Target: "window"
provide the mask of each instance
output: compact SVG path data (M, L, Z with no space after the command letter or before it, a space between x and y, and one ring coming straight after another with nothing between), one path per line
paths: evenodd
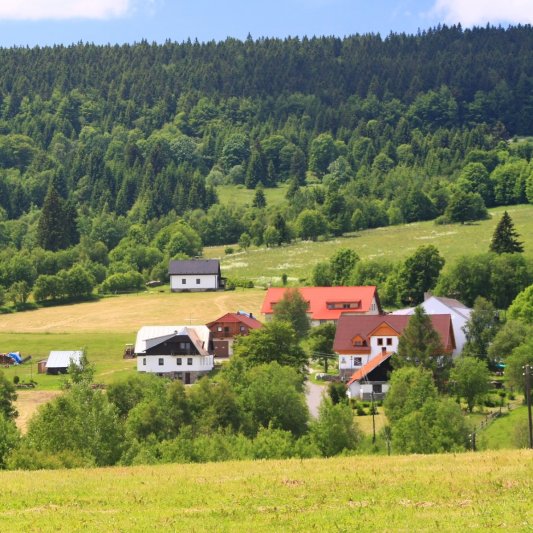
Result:
M379 346L383 346L383 338L378 338L377 341L377 345Z
M382 384L373 384L372 388L372 392L375 393L382 393Z
M186 279L184 278L182 278L181 282L182 284L186 284Z
M189 343L187 342L180 342L179 344L180 350L188 350L189 348Z
M201 278L196 278L196 284L199 285L201 280L199 279Z
M182 364L182 358L176 358L176 364L179 366L183 365Z
M360 357L354 357L353 360L353 366L361 366L362 364L362 358Z
M142 363L145 367L146 365L146 358L143 358L143 363Z
M218 332L220 332L224 329L223 328L222 326L218 326L217 329Z
M187 358L187 365L189 365L189 366L193 364L193 358Z
M159 358L158 360L158 364L159 366L163 366L164 364L164 360L163 358Z
M229 334L229 327L224 327L224 333Z
M240 331L242 332L246 332L246 330L245 326L241 325L240 327Z
M182 372L178 372L177 374L177 378L180 380L184 379L183 378L183 374Z
M386 341L387 346L392 346L392 338L387 338Z

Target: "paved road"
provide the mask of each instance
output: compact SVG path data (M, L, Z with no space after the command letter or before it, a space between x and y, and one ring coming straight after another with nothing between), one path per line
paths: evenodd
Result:
M312 417L317 418L318 416L318 410L322 400L323 395L326 391L326 386L318 385L309 381L308 381L306 385L306 396L308 407Z

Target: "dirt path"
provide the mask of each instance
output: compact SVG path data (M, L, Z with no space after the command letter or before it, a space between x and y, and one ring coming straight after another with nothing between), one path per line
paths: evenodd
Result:
M40 405L46 403L61 394L61 391L47 391L23 390L17 392L18 396L16 403L16 407L19 413L19 415L16 420L17 426L22 433L26 433L27 426L29 421Z

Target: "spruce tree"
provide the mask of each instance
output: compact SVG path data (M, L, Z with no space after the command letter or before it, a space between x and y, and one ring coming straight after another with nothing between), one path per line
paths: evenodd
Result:
M65 237L65 230L70 231L65 225L64 216L64 203L54 186L50 186L44 201L37 229L37 237L38 243L43 249L48 250L56 251L64 247Z
M509 214L505 211L494 232L490 246L490 251L500 254L505 253L518 253L523 252L523 243L518 240L519 235L514 228L514 224Z
M256 186L255 193L252 203L252 206L258 208L264 208L266 205L266 199L263 185L260 183Z

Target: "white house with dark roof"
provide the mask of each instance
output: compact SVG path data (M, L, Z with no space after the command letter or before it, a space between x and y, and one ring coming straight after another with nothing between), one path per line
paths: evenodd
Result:
M463 329L470 318L472 310L459 301L451 298L434 296L430 293L426 293L424 302L420 305L428 315L445 314L449 314L451 317L456 346L453 352L453 357L457 356L461 353L466 342L466 336ZM393 315L410 315L414 314L414 308L407 308L392 312Z
M205 326L144 326L138 331L134 350L137 360L137 371L153 373L158 375L182 380L186 384L193 383L198 379L212 370L214 365L213 349L210 330Z
M224 279L221 277L220 264L218 260L211 259L209 260L170 260L169 267L170 287L172 292L210 291L215 290L219 290L224 288Z

